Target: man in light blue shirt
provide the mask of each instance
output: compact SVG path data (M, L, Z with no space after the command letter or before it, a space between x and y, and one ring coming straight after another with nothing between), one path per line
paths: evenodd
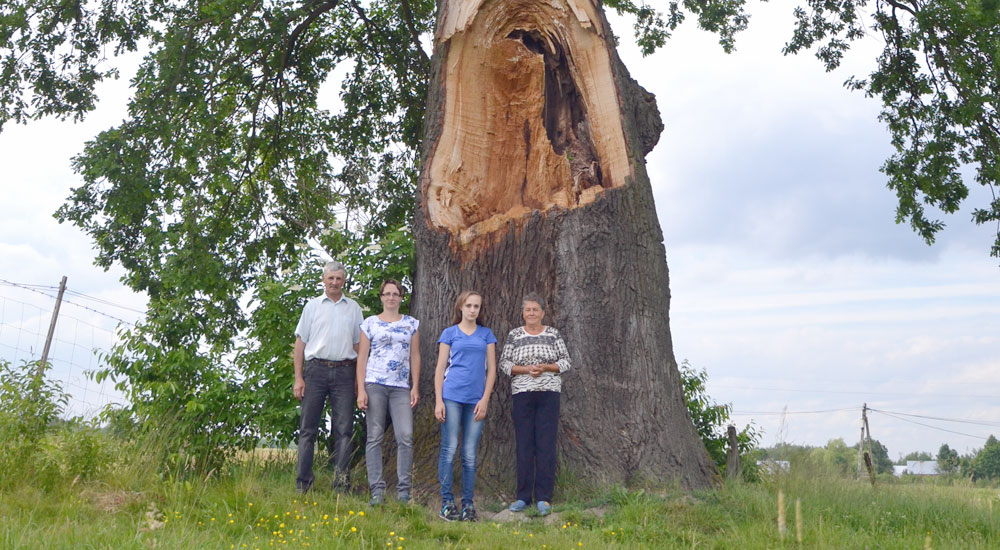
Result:
M360 325L363 320L361 309L355 301L343 295L342 289L346 279L346 270L340 262L330 262L325 265L322 280L325 290L324 294L310 300L305 306L295 331L296 338L293 357L295 376L293 391L296 398L301 401L301 420L298 445L298 461L296 487L301 492L309 491L314 481L313 462L318 428L327 397L331 401L335 475L333 486L335 490L349 491L349 469L355 397L355 375L357 352L360 339Z

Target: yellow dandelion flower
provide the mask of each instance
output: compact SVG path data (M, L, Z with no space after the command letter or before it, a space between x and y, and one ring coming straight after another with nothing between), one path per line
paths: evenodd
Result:
M395 536L395 532L394 531L390 531L389 536Z
M317 506L318 504L315 500L313 503L313 506Z
M364 511L359 511L359 516L363 516L365 515Z
M579 541L578 544L579 547L582 547L583 546L582 541Z
M327 520L329 516L326 514L324 514L322 518L323 520Z
M234 524L234 520L230 519L228 523L230 524Z
M357 528L353 526L351 528L351 532L356 532L357 530Z
M209 519L211 520L209 521L213 522L217 519L213 517Z
M335 515L334 520L335 522L339 522L339 517L336 517Z
M405 537L400 536L399 538L398 536L398 540L401 541L405 541Z
M349 510L349 515L353 515L356 513L352 510Z
M533 538L533 534L531 533L528 534L529 538Z
M284 528L285 526L285 524L284 523L280 523L279 526L279 528Z
M252 501L251 503L250 501L248 504L249 507L252 507L253 505Z
M228 513L228 517L232 517L233 515L232 513Z

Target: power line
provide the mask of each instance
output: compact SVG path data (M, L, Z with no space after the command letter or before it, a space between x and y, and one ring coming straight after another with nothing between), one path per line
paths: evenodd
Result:
M713 388L732 389L736 389L756 391L775 391L797 393L809 393L813 394L817 393L859 395L906 397L913 397L920 394L913 392L883 392L861 391L837 390L808 389L790 388L760 387L736 386L709 384ZM994 399L1000 400L1000 395L968 394L948 394L934 393L934 397L969 398Z
M977 435L970 434L947 429L911 420L883 411L874 411L874 409L868 409L874 412L878 412L884 415L894 418L898 420L933 429L940 431L961 435L978 439L986 440L988 438Z
M1000 427L1000 422L991 421L968 420L937 417L924 415L903 413L892 411L885 411L868 407L871 411L897 415L934 420L969 424L996 427Z
M857 410L859 408L855 406L853 407L849 407L833 409L806 411L732 411L731 414L748 415L785 415L808 414L812 414L849 411Z

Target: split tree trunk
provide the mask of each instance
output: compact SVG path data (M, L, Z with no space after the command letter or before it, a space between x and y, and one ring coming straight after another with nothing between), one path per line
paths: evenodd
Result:
M669 289L665 253L644 160L663 128L653 97L631 78L615 52L609 26L596 0L448 0L439 5L414 231L417 257L413 313L421 321L422 403L417 419L416 482L435 485L439 426L433 418L433 375L440 332L450 323L455 298L464 289L478 290L484 297L482 320L499 337L498 356L508 330L521 324L521 297L531 290L549 301L545 323L559 328L570 350L574 369L564 377L558 449L561 468L572 478L600 483L677 483L689 488L705 487L718 475L686 411L668 325ZM514 445L509 378L499 375L479 450L479 491L510 498L514 485Z

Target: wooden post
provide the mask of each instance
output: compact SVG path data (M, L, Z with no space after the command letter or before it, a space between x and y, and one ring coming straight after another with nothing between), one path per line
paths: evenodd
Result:
M47 335L41 359L38 366L36 377L38 382L41 381L48 359L48 357L61 304L66 287L67 277L63 276L61 280L55 305L53 310Z
M726 471L726 477L729 479L738 479L741 475L741 462L739 454L739 447L736 428L733 424L727 427L728 443L729 445L727 454Z
M864 403L862 413L863 432L865 437L865 441L867 445L867 449L864 454L866 468L867 468L871 485L874 487L876 482L875 474L874 459L872 452L872 446L870 434L870 428L867 417L867 405Z
M864 457L863 459L865 437L866 419L866 403L864 403L862 411L862 417L860 423L860 427L861 431L859 441L857 472L857 479L861 479L864 469Z

